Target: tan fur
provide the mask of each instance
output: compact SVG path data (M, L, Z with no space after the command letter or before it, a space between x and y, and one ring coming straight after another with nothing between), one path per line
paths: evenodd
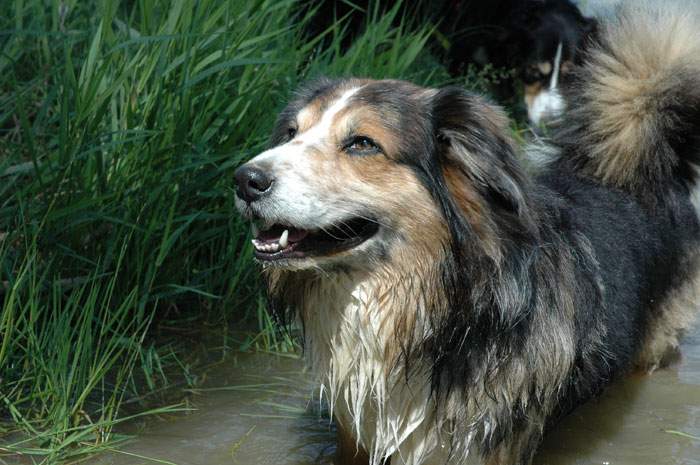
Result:
M537 67L541 73L545 75L549 75L551 73L552 69L552 63L548 61L544 61L544 62L537 63Z
M481 200L473 188L470 181L466 177L463 172L452 164L447 164L443 171L448 188L451 192L465 217L481 240L489 256L500 259L500 253L498 240L495 236L494 228L491 220L484 210Z
M669 144L663 137L668 125L678 125L678 121L666 121L664 112L666 107L674 104L679 96L674 90L680 85L677 76L683 73L700 73L700 32L696 15L689 11L678 12L679 5L666 5L662 11L642 12L657 3L630 2L618 21L608 25L602 34L605 43L612 44L615 54L608 53L605 48L598 48L592 52L584 73L586 109L591 114L588 131L590 163L587 167L590 173L601 178L605 182L620 187L640 187L646 173L654 171L659 144Z
M301 111L297 115L296 117L298 132L302 133L313 126L318 123L322 115L321 108L321 102L317 100L311 104L307 106Z
M528 108L533 106L535 100L538 95L542 92L543 88L542 84L540 82L536 82L529 85L525 85L524 92L525 96L524 97L525 102Z

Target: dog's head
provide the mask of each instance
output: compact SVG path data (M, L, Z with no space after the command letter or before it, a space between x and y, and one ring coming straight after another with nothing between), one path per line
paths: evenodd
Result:
M271 139L271 147L236 170L237 206L241 213L253 221L255 256L262 264L289 269L321 268L327 271L339 268L372 268L379 262L405 258L416 260L455 247L475 247L495 259L499 257L501 240L510 233L519 234L529 229L525 183L515 159L505 116L498 109L459 89L425 89L403 81L320 80L299 93L297 98L281 113Z
M524 59L520 67L520 77L525 86L525 99L529 118L535 125L559 115L564 106L559 87L567 87L570 83L573 71L583 55L586 44L595 33L596 21L583 16L576 5L567 0L548 0L533 5L527 12L528 19L523 21L520 31Z

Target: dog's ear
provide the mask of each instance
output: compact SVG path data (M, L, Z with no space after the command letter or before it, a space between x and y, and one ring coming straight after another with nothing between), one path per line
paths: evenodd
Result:
M437 156L446 182L446 186L455 202L465 214L469 215L470 211L479 210L483 218L498 223L498 219L510 218L511 227L530 229L534 227L529 206L528 181L517 159L515 145L511 137L507 117L501 109L459 88L446 88L438 91L432 97L433 128L435 132Z

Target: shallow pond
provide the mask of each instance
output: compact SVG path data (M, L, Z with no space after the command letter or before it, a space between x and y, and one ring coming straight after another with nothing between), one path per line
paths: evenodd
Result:
M334 431L318 409L318 401L310 399L311 385L300 360L267 355L239 355L227 365L217 369L204 388L193 393L192 399L197 412L162 421L150 421L134 440L122 447L122 452L99 457L89 463L107 465L170 463L181 465L299 465L329 463L334 451ZM578 409L549 434L535 462L539 465L700 465L700 438L700 416L700 328L685 339L682 358L672 366L647 376L632 375L611 387L601 398Z

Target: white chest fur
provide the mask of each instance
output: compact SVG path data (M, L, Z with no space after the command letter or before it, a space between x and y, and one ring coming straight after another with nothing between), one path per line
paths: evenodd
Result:
M449 433L444 433L430 394L428 367L420 361L413 361L410 375L406 376L405 365L399 360L400 346L396 336L397 318L406 316L392 304L396 301L368 280L357 285L349 276L309 288L304 296L303 313L307 358L318 378L322 395L328 400L333 414L369 453L372 465L380 463L383 457L392 457L392 463L411 465L435 463L446 463L449 447ZM421 323L415 323L413 330L420 331Z

